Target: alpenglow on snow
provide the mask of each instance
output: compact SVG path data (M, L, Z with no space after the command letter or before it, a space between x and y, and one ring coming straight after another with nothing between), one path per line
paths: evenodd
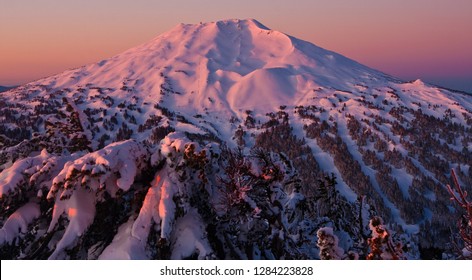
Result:
M333 235L339 252L349 252L361 259L370 255L369 242L372 236L368 220L381 216L404 258L458 258L461 254L449 248L450 228L455 229L462 210L451 202L446 186L450 181L450 169L455 169L464 186L472 186L472 96L465 93L454 92L417 81L405 82L307 42L268 28L255 20L225 20L199 24L181 24L151 41L99 62L74 69L0 93L0 254L3 259L320 259L317 231L323 229Z

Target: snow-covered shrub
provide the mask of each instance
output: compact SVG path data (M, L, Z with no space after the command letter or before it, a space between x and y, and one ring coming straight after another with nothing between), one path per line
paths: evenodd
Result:
M317 230L317 240L316 244L319 249L319 256L321 260L359 260L359 254L354 251L349 251L345 253L344 249L341 248L338 236L334 234L333 227L323 227ZM345 235L347 234L344 232L338 232Z
M325 260L340 260L344 258L344 250L337 245L339 241L337 236L333 234L333 229L330 227L323 227L325 228L320 228L317 232L318 239L317 244L320 250L320 259Z
M394 244L391 238L390 234L384 224L382 218L378 217L375 217L370 221L369 226L372 231L372 238L368 239L368 243L372 251L368 254L367 259L372 260L395 260L404 259L401 242Z

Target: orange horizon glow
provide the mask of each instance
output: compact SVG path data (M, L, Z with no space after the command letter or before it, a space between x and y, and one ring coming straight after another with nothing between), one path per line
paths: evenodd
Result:
M229 2L212 0L192 1L178 0L174 1L118 0L74 1L70 0L56 1L50 0L38 1L30 0L12 1L0 0L0 85L14 85L21 84L110 57L137 45L144 43L182 22L193 23L231 18L255 18L270 28L275 29L346 56L368 66L401 78L450 78L471 80L469 88L472 90L472 38L469 31L472 24L472 1L464 0L449 1L445 0L400 0L396 1L374 0L351 1L304 0L293 2L283 0L233 1Z

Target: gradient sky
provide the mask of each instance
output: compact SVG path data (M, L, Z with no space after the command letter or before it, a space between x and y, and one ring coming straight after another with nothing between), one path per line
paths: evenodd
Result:
M15 85L27 82L115 55L129 48L145 42L168 30L179 23L195 23L230 18L255 18L268 27L314 43L319 46L342 54L364 64L400 78L409 80L418 78L448 87L472 92L472 0L268 0L64 0L0 0L0 85Z

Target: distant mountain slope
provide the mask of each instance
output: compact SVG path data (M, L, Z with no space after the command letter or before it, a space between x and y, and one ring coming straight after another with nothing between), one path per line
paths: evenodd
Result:
M6 91L13 88L15 87L0 86L0 92Z
M367 255L368 218L380 214L404 245L408 258L430 258L447 251L450 232L460 212L451 203L445 185L450 183L450 169L454 167L465 185L472 186L472 97L468 95L431 86L420 81L405 82L372 69L340 55L266 27L254 20L227 20L193 25L181 24L151 41L108 59L31 83L0 94L0 201L3 211L0 244L5 258L258 258L318 258L316 229L327 226L334 227L344 249Z

